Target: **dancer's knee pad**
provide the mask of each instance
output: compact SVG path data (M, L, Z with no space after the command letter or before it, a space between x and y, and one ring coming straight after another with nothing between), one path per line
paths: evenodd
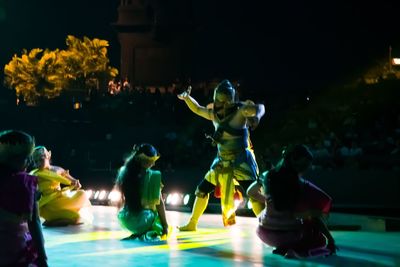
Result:
M196 197L203 198L208 198L209 194L210 193L206 193L201 191L197 188L195 192Z

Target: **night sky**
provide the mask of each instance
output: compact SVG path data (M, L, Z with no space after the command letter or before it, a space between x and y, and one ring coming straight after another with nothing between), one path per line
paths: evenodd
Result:
M191 29L194 33L196 55L193 61L193 65L199 77L208 78L212 76L240 78L253 81L261 86L285 88L321 88L350 81L378 60L387 58L389 45L393 46L393 55L400 54L400 1L376 1L370 4L363 1L291 1L190 0L164 0L167 2L184 2L191 8L186 17L191 23ZM113 66L119 67L119 46L116 32L110 24L117 20L118 0L78 0L60 1L38 0L34 1L22 0L0 0L0 28L2 35L0 47L0 63L2 67L9 61L14 53L19 53L24 48L65 48L65 39L68 34L106 39L110 42L109 54Z

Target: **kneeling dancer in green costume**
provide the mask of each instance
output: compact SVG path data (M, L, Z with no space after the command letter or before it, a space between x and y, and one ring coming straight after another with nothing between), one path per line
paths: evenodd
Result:
M161 192L163 185L161 181L161 172L156 170L151 170L159 156L158 152L151 144L143 144L135 146L131 154L126 160L124 165L120 169L116 181L116 187L121 193L121 203L119 204L120 210L118 214L118 219L122 227L130 231L132 235L124 239L139 239L145 241L155 241L160 240L168 235L168 224L166 220L165 207Z

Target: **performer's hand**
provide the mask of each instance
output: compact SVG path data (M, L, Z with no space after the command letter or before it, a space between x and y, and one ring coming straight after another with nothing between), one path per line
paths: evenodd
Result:
M168 235L169 230L169 226L167 225L166 224L163 228L163 233L161 233L167 237Z
M177 97L181 100L185 100L190 96L192 87L190 86L188 86L187 90L183 92L182 93L177 95Z
M256 116L252 117L247 118L247 122L248 126L252 129L250 130L253 130L258 126L259 122L259 118Z
M79 181L79 180L76 179L72 181L72 186L76 189L80 189L82 187Z
M335 244L334 240L329 240L331 241L328 241L327 247L330 251L330 255L335 255L338 249L339 251L339 249Z

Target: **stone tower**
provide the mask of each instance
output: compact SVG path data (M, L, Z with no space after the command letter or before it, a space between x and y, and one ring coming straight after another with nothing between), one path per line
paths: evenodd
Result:
M189 65L190 59L190 38L187 30L182 30L181 24L173 23L179 15L173 7L167 7L162 0L121 0L118 10L118 21L113 24L118 33L118 37L121 47L121 67L120 74L122 79L128 77L133 85L158 85L169 83L177 78L181 78L190 75ZM180 1L169 1L169 5L173 2L178 5ZM184 13L181 8L181 14Z

